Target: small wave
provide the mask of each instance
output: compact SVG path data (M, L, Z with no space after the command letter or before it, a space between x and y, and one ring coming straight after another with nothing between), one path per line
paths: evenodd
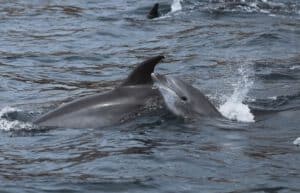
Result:
M7 131L27 130L31 130L36 128L35 126L30 123L26 122L25 122L22 120L17 120L16 118L22 111L18 109L10 107L5 107L0 110L0 130Z
M247 94L249 90L253 84L253 82L249 77L248 68L246 68L244 64L238 69L240 76L241 74L241 79L242 80L238 81L237 85L234 85L235 88L233 94L229 97L227 99L225 103L219 107L219 111L223 114L222 115L232 120L234 120L244 122L254 122L254 117L250 110L249 106L243 103L243 101L247 95Z
M55 12L60 11L65 14L70 15L80 16L81 13L82 15L83 10L82 8L74 6L70 6L56 5L48 5L42 9L44 10L42 11L50 11Z
M299 106L297 101L299 101L300 97L300 92L296 92L296 93L290 95L272 96L262 99L257 98L257 99L248 103L250 105L251 109L252 112L256 111L262 111L267 112L265 111L273 112L277 112L295 108ZM255 115L257 114L256 112Z
M253 37L253 39L249 40L247 43L247 45L252 46L254 46L262 44L266 44L270 45L268 44L273 43L280 41L284 41L283 40L278 34L274 33L264 33Z
M181 4L182 0L173 0L171 7L171 12L174 12L182 10L182 5Z
M296 78L288 74L280 73L274 73L276 72L268 74L260 75L260 79L261 78L265 80L274 80L272 81L279 80L297 80Z
M288 96L274 96L270 97L267 97L267 99L257 99L250 103L254 106L259 107L269 110L274 110L279 107L287 104L290 99L290 97Z
M212 4L209 9L214 12L222 13L223 12L232 12L259 13L268 14L269 16L273 16L291 14L299 14L299 10L300 8L298 4L297 3L289 2L276 2L269 0L209 0Z

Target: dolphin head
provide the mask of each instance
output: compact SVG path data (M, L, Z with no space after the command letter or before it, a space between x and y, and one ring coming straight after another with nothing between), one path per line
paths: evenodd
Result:
M164 100L166 105L170 111L179 116L186 118L192 118L196 116L222 116L218 111L202 93L197 89L191 85L176 77L156 74L152 73L151 76L153 80L154 84L160 92Z

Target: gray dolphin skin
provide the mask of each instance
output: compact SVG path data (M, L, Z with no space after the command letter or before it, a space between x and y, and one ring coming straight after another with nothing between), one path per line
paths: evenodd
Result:
M176 77L171 76L167 75L161 75L152 73L151 75L155 85L159 90L164 100L165 104L170 111L176 115L181 117L188 118L195 118L200 116L213 117L217 117L221 118L223 117L219 111L215 107L208 99L205 95L191 85Z
M159 4L157 3L156 2L150 11L147 16L148 19L152 19L156 18L160 16L158 9L159 9Z
M138 65L121 85L110 91L82 98L69 103L65 104L35 120L34 123L40 126L50 127L89 128L96 128L106 126L110 126L125 121L134 117L142 111L147 109L147 105L156 99L161 97L158 90L153 88L153 84L151 74L154 70L155 67L165 56L156 56L145 61Z

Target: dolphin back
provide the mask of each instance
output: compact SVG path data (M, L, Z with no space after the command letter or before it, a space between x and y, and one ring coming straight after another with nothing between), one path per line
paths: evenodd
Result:
M61 106L48 113L43 115L34 121L34 123L41 126L54 127L86 128L87 127L98 127L115 124L120 122L120 120L129 115L134 114L150 100L159 95L158 91L152 88L152 81L151 74L154 70L155 67L165 56L156 56L145 61L140 64L132 71L124 82L118 87L110 91L82 98L71 102Z

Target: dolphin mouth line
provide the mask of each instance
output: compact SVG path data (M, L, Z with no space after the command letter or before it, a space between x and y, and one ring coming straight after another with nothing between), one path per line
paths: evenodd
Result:
M176 92L171 89L167 86L162 83L161 82L155 73L152 73L151 76L153 80L154 83L153 84L154 88L160 89L159 90L163 96L165 98L169 98L171 96L175 97L177 96Z
M151 76L153 80L153 86L158 89L165 103L165 104L169 110L173 113L178 116L183 116L184 118L184 115L177 109L175 104L178 99L177 100L178 96L177 93L170 88L169 88L165 82L160 81L160 80L155 73L152 73Z
M158 82L159 81L157 77L156 73L151 73L151 76L154 82Z
M159 89L159 86L160 88L158 81L159 83L159 79L158 79L156 74L155 73L151 73L151 77L153 82L153 88L155 88Z

